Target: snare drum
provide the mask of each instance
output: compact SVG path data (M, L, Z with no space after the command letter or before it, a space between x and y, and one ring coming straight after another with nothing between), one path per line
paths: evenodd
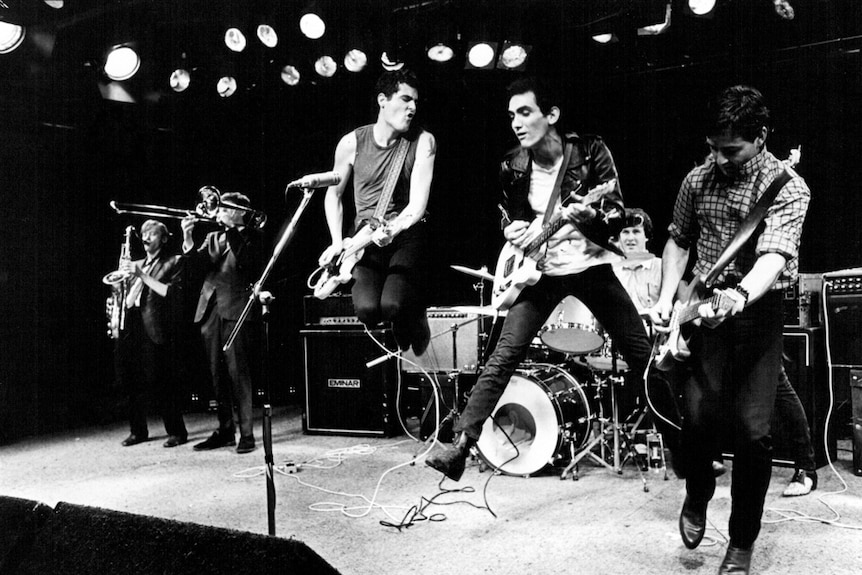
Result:
M602 347L604 340L597 321L588 308L579 299L567 295L558 305L550 315L548 322L540 331L539 335L543 343L553 350L564 353L576 355L583 355L591 353Z
M518 369L512 376L492 415L486 421L477 444L479 454L488 465L508 475L529 476L564 457L570 456L565 447L571 442L576 451L587 443L591 422L591 411L583 388L573 376L560 367L552 364L529 364Z
M608 335L605 342L598 351L583 358L587 365L593 370L603 372L609 372L613 371L613 347L611 338ZM616 366L618 372L624 372L629 370L628 364L617 353Z

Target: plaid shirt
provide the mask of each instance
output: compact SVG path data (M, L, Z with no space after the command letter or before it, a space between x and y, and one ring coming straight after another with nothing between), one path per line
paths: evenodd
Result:
M743 165L738 176L733 180L729 180L718 172L712 156L685 177L675 203L672 222L668 228L670 236L680 247L687 249L696 243L697 259L694 269L695 274L705 276L734 236L742 222L773 180L787 166L765 149ZM779 192L761 224L762 233L751 238L715 281L717 283L738 281L751 270L757 258L765 253L778 253L786 258L787 264L772 289L783 289L792 285L798 274L798 250L802 228L810 199L810 191L802 178L791 169L787 168L792 177Z

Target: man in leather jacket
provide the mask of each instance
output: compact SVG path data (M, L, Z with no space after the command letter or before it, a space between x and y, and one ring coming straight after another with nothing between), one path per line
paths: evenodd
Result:
M469 450L478 440L485 420L491 415L513 372L524 359L531 342L555 306L567 295L573 295L582 301L598 319L635 373L643 373L648 361L650 346L644 327L633 304L612 270L611 263L622 257L609 241L622 227L624 213L616 169L610 152L598 136L561 135L557 127L561 112L546 86L531 78L522 78L509 87L509 114L512 129L521 144L504 158L501 177L508 220L503 231L506 241L523 250L547 228L547 219L563 218L564 224L541 248L535 257L542 276L536 284L525 286L509 309L496 346L485 366L455 427L461 435L454 446L429 457L425 463L456 481L461 477ZM560 170L567 158L559 195L553 200ZM597 198L584 198L585 193L599 185L604 191Z

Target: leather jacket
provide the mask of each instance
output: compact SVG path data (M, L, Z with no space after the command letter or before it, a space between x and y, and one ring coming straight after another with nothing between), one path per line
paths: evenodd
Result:
M624 225L624 206L617 171L610 152L599 135L580 135L572 132L565 135L562 141L572 145L572 152L561 186L560 200L566 200L573 191L580 196L602 183L616 178L616 185L599 200L590 204L598 213L596 218L578 226L582 233L592 241L609 250L620 253L618 249L609 243L609 238L618 235ZM533 221L534 215L528 199L532 161L530 151L519 146L506 154L501 166L500 178L504 196L502 204L511 220Z

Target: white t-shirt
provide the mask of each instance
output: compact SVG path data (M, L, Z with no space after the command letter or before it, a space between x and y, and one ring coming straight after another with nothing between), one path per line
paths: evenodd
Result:
M572 224L566 223L545 245L538 257L545 256L540 261L539 267L546 276L563 276L581 272L592 266L619 261L620 257L585 238ZM534 221L532 225L540 225L563 160L562 156L552 169L546 169L532 162L530 189L528 200L538 222ZM559 197L555 204L555 209L562 205Z

